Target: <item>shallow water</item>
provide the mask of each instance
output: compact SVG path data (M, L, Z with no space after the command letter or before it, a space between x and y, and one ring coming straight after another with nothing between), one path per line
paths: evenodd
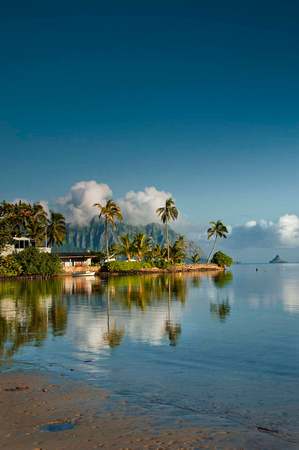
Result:
M44 281L6 281L0 283L0 349L3 369L21 364L31 367L39 367L75 378L93 381L122 395L128 395L138 401L148 401L174 406L182 412L186 410L228 418L249 428L262 427L279 431L279 437L291 442L298 442L298 364L299 264L273 265L242 265L234 266L223 274L199 273L121 277L112 277L108 280L67 277Z

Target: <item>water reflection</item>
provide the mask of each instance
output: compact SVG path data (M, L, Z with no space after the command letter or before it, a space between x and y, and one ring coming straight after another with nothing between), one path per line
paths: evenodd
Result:
M107 290L107 332L104 333L103 338L103 342L111 348L114 348L120 345L122 341L125 334L125 328L124 326L120 327L118 327L118 323L116 319L112 325L111 327L110 322L110 287L108 283Z
M62 303L61 298L63 283L62 279L54 279L56 280L13 282L5 282L0 284L0 357L8 358L14 355L21 347L30 343L36 346L41 346L46 339L49 333L56 335L61 335L65 334L67 326L67 309L66 305Z
M232 272L228 271L229 272L221 272L212 277L214 285L212 289L213 294L213 298L210 299L210 311L214 318L218 320L222 323L225 323L230 314L231 308L229 297L224 298L220 297L219 292L233 281L233 276Z
M181 327L180 323L176 322L176 323L172 320L171 319L171 283L169 279L168 280L168 317L165 323L164 327L164 331L170 342L170 346L176 346L178 342L179 337L181 334Z

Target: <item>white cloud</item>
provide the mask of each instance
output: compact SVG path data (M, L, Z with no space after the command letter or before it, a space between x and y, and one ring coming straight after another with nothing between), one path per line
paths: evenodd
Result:
M295 215L284 214L286 215L280 217L277 222L262 220L258 222L253 220L248 222L244 225L237 225L233 227L225 246L236 249L241 248L290 248L299 247L299 218Z
M166 200L172 196L171 193L163 191L159 191L154 187L146 187L144 191L134 192L135 191L130 191L126 194L124 199L122 198L118 199L117 203L121 208L124 221L134 225L146 224L159 221L156 211L156 209L164 205Z
M92 205L95 203L105 203L107 197L111 197L112 192L108 185L103 183L98 183L93 180L88 182L82 181L77 183L71 187L71 192L64 197L59 198L55 200L55 204L59 205L60 209L65 216L67 222L86 223L100 211Z
M291 215L287 214L279 218L277 225L278 231L280 235L280 240L282 245L288 247L299 247L299 219L295 214Z

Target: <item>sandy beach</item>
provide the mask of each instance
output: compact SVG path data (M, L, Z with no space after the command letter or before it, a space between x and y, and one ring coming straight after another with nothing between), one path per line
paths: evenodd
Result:
M153 449L280 449L295 449L296 445L281 440L278 436L268 430L247 429L236 421L232 422L222 418L174 408L168 405L153 402L147 403L141 398L128 398L99 388L90 383L79 382L72 378L72 372L53 375L49 373L21 371L5 372L0 374L1 422L0 448L41 450L97 448L134 449L148 448ZM56 431L47 431L39 428L50 425ZM59 431L59 427L74 426L70 429Z

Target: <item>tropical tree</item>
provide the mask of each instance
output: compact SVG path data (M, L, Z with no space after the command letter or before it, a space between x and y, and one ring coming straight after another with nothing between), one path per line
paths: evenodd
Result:
M54 243L58 248L62 246L63 243L65 243L66 239L67 230L65 222L65 217L60 213L55 213L54 211L50 210L50 217L48 221L47 228L47 233L48 243L50 247L54 247Z
M222 238L222 237L226 239L226 233L228 233L228 231L226 227L222 222L223 221L219 220L216 222L210 222L211 227L207 229L208 236L208 240L213 236L215 235L215 239L213 247L211 252L208 258L207 263L208 264L213 253L216 245L217 239L218 237Z
M160 218L163 224L165 224L166 228L166 233L167 253L167 258L169 261L169 249L168 228L168 223L172 218L172 220L176 220L178 216L178 211L176 207L174 205L174 201L172 198L168 198L170 199L167 199L164 206L157 209L156 212Z
M33 219L31 219L28 224L27 226L26 233L27 237L28 237L34 241L35 245L40 246L42 246L45 240L45 227L42 223L37 220Z
M129 262L136 253L136 250L133 243L130 238L129 234L127 232L127 234L123 236L119 236L120 243L117 248L117 254L121 255L126 257Z
M104 205L99 204L101 203L95 203L94 206L99 206L100 210L99 218L104 217L105 221L106 246L107 261L108 263L109 258L108 237L108 220L112 225L114 230L116 229L114 220L117 219L120 221L124 221L122 216L120 207L116 205L116 203L111 199L106 198L106 204Z
M196 253L192 256L191 257L191 261L195 264L199 263L198 262L201 258L199 254L200 253Z
M145 258L150 255L152 247L152 237L146 237L145 233L140 232L139 234L135 233L134 235L134 239L133 244L139 263L140 262Z
M173 262L177 263L181 263L186 257L185 249L187 248L187 244L184 236L179 236L174 243L173 246L170 246L170 258Z
M161 244L155 244L155 245L152 250L152 254L153 258L159 261L165 259L167 251L167 249L163 248Z

